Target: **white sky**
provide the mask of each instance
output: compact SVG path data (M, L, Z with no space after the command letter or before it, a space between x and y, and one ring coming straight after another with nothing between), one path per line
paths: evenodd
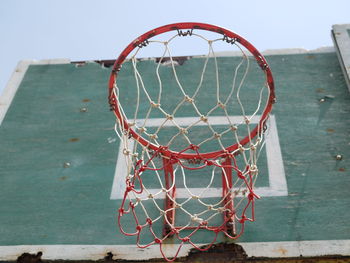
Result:
M314 0L296 0L292 1L270 0L176 0L169 1L163 0L126 1L113 0L0 0L0 92L5 86L18 61L28 59L68 58L74 60L115 59L125 46L139 35L153 28L170 23L188 21L212 23L232 30L243 36L252 43L260 50L286 48L299 48L314 49L320 47L333 45L330 35L331 25L336 24L350 23L350 0L334 0L330 1Z

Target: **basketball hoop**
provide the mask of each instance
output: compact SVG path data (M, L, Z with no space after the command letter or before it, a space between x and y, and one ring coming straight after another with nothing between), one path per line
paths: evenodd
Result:
M129 236L136 236L138 247L145 248L154 244L159 244L162 255L168 261L175 260L183 244L187 243L200 250L207 250L217 239L220 232L230 239L236 239L242 235L246 221L255 221L254 204L258 196L253 189L259 172L257 162L264 143L267 121L275 99L272 73L265 59L254 46L237 34L217 26L200 23L177 23L163 26L152 30L142 35L129 44L114 63L109 82L109 103L116 116L115 130L121 140L127 171L125 175L125 190L118 216L118 223L122 233ZM207 49L206 55L190 59L197 63L202 63L200 76L192 76L190 68L181 66L179 57L175 57L172 52L173 44L185 39L194 39L201 42ZM225 44L239 52L234 54L230 72L223 71L220 63L227 63L228 59L217 56L215 49L217 44ZM205 248L198 247L193 240L197 231L206 231L212 234L212 242ZM160 57L153 61L138 58L140 52L153 45L160 48ZM198 174L209 179L207 184L199 191L190 186L191 174ZM169 239L177 239L179 244L174 257L168 258L164 253L164 247ZM210 198L210 193L219 174L221 185L221 198ZM123 76L133 76L135 85L123 87ZM134 229L124 229L122 221L124 216L129 216L128 221L135 224ZM146 181L150 179L160 186L156 190L146 185ZM161 234L155 230L154 224L163 224ZM144 75L153 76L154 81L146 83ZM258 75L253 82L247 84L247 79L253 75ZM147 204L153 206L149 210ZM142 63L148 63L146 68ZM177 196L181 190L181 197ZM157 39L162 36L166 39Z

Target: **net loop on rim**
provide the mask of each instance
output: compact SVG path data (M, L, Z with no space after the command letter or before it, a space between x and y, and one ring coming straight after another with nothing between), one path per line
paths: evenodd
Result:
M118 224L123 234L136 237L138 247L145 248L157 243L164 258L169 261L174 261L185 242L198 249L205 251L216 242L220 233L231 239L236 239L242 235L246 222L255 220L254 206L255 200L261 198L253 191L259 173L258 159L265 141L266 124L272 104L275 100L272 75L265 59L251 44L236 34L219 27L197 23L185 23L165 26L146 33L130 44L115 63L109 85L110 89L109 102L117 118L115 130L122 143L126 169L125 180L125 190L118 213ZM199 39L207 44L207 54L194 62L202 62L201 71L196 80L190 71L179 67L180 60L172 55L172 43L177 39L182 37ZM220 73L225 70L219 64L228 62L215 54L214 47L217 42L223 42L237 48L242 56L233 58L234 65L230 65L231 71L224 74L225 81L224 85ZM153 66L144 67L143 61L136 57L141 50L152 45L162 46L162 54ZM123 88L117 81L117 75L122 73L121 66L125 61L134 79L134 90L129 86ZM203 230L212 233L212 238L207 247L201 248L194 242L196 233ZM178 240L178 247L173 258L168 258L163 251L169 238ZM252 69L255 75L258 71L262 75L261 82L246 83L252 65L253 60L260 70ZM173 30L178 31L164 40L154 39L158 35ZM156 81L148 83L143 75L149 73L151 67ZM220 34L214 38L201 34L201 30L215 32ZM129 225L125 230L122 222L124 215ZM171 80L171 84L164 82L164 76ZM134 221L135 228L128 227ZM218 188L220 195L213 194Z

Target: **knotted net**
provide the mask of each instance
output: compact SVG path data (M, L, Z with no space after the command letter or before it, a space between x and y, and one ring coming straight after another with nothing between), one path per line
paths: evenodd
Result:
M188 243L197 249L206 250L217 240L219 232L231 239L235 239L242 235L246 221L255 221L254 202L258 197L254 191L254 186L259 175L258 160L264 144L264 133L269 113L274 99L272 74L264 58L251 44L236 34L221 28L204 24L186 23L166 26L151 31L141 36L129 45L115 63L110 81L110 104L117 117L115 130L122 143L126 169L125 180L125 191L118 213L118 224L123 234L137 237L137 246L144 248L154 244L159 244L163 257L169 261L174 260L184 243ZM204 48L206 54L195 58L174 56L173 48L185 39L195 39L193 46L199 49L200 43ZM211 237L211 242L204 248L197 246L196 233L205 230ZM177 239L179 244L172 258L167 258L162 248L171 240ZM147 48L153 48L160 51L160 55L155 59L140 59L140 53ZM216 48L223 44L235 51L228 57L217 54ZM181 46L181 50L189 45L187 41L185 46Z

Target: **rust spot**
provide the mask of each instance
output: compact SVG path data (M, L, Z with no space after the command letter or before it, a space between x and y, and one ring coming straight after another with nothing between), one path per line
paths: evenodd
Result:
M331 133L335 132L335 130L331 128L329 128L325 130L329 133Z
M59 178L59 180L64 181L68 178L67 176L63 176Z
M307 55L307 58L310 59L314 59L315 57L315 55Z
M153 33L152 31L147 37L148 39L154 37L155 35L154 31Z
M229 243L218 243L220 244L215 244L205 252L200 251L196 249L191 249L186 259L186 262L236 262L236 260L243 260L247 259L247 255L242 246L233 243L227 244ZM203 246L202 249L205 249L205 246Z
M347 171L346 170L346 168L342 167L338 169L338 171L343 172Z
M322 88L317 88L316 91L318 93L323 93L325 90Z
M114 256L112 252L108 252L104 258L105 261L109 262L113 261L113 256Z
M19 263L35 263L42 262L41 258L42 254L42 252L38 252L37 254L24 253L20 256L18 257L16 262Z
M87 99L83 99L82 102L90 102L92 100L85 98Z
M225 33L222 29L219 29L215 30L215 31L220 34L225 35ZM237 41L238 41L238 40L237 39Z
M277 249L278 252L284 256L285 256L288 251L289 250L285 250L287 249L280 247L282 248Z
M76 142L80 140L79 138L72 138L68 140L71 142Z
M194 25L193 28L196 29L202 29L202 27L198 25Z

